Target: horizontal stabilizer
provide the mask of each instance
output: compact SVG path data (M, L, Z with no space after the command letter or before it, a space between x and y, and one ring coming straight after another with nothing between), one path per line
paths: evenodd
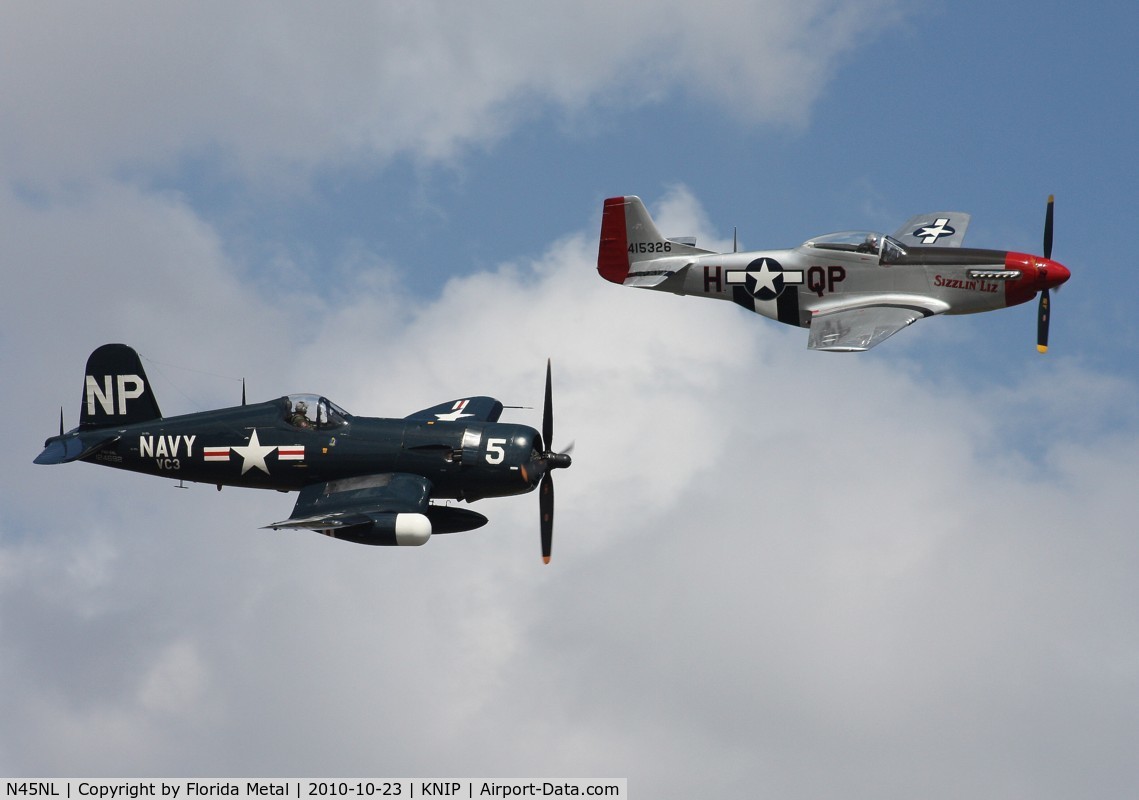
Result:
M624 280L623 285L638 288L658 288L672 277L674 273L668 272L655 272L638 274L632 273Z
M87 458L120 438L118 435L100 437L95 439L84 437L73 433L61 436L53 437L45 443L45 449L34 459L34 463L44 465L67 463Z
M678 294L684 294L684 286L688 270L694 262L686 258L679 259L662 259L651 262L643 262L634 266L641 268L631 270L623 282L624 286L671 292Z

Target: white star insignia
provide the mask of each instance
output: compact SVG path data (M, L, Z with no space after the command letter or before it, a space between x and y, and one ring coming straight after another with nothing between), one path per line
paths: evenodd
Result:
M232 450L243 458L243 465L241 473L243 475L255 467L269 475L269 471L264 458L278 448L274 446L264 446L260 444L256 429L254 429L246 446L231 446Z
M923 244L931 244L935 242L942 236L951 233L947 226L950 220L947 218L940 218L935 221L934 225L921 228L916 232L915 236L922 238Z
M766 289L771 295L778 295L780 291L775 282L781 278L784 284L801 284L803 280L803 272L798 270L772 270L767 258L762 258L758 269L742 270L728 270L727 275L727 283L732 284L746 284L747 278L755 280L755 288L750 290L753 296Z
M756 283L756 293L762 288L765 288L772 292L776 292L775 285L775 277L780 274L770 270L767 260L763 259L760 265L760 269L748 272L749 276L755 279Z
M451 412L435 414L437 420L444 421L456 421L461 418L472 416L474 414L463 413L469 402L469 399L465 399L456 401Z

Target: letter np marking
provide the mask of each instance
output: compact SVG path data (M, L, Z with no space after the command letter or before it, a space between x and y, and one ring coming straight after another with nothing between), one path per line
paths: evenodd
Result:
M114 376L116 386L112 388L112 376L105 376L101 386L94 376L86 375L85 380L87 403L87 413L93 416L96 412L95 404L97 400L104 414L112 415L117 414L125 416L127 400L141 397L145 389L145 382L138 375L122 375ZM118 411L115 410L115 398L116 388L118 399Z

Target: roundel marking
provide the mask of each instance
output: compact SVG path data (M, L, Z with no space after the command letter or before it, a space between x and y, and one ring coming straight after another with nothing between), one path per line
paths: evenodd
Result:
M765 301L775 300L789 284L803 284L803 272L798 270L785 270L777 260L769 257L760 257L749 263L744 270L727 270L726 281L730 284L743 284L750 295L758 300Z
M939 239L945 236L951 236L955 234L956 230L948 224L950 218L938 218L930 225L920 227L913 231L912 235L916 238L920 239L922 243L927 245L936 243Z

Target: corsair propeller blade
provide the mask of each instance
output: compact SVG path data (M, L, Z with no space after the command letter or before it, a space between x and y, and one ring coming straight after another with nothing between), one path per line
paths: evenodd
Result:
M552 388L551 361L548 358L546 376L544 401L542 434L544 443L547 450L552 448L553 427Z
M522 470L524 479L531 482L541 477L539 488L541 547L543 562L548 564L551 558L554 512L554 488L552 470L570 466L572 462L569 452L572 446L563 453L556 453L552 447L553 428L552 373L551 363L548 358L547 366L542 426L543 449L530 463L529 467Z
M543 478L539 489L541 546L543 563L548 564L551 558L554 511L554 487L551 473L547 472Z

